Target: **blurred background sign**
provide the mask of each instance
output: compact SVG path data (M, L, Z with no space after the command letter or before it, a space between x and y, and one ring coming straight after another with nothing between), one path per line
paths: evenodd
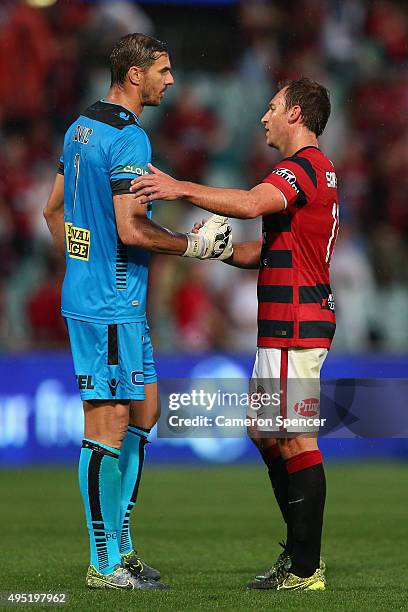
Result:
M82 404L79 397L70 355L61 353L35 353L22 356L3 356L0 360L2 379L0 398L0 463L4 465L71 463L77 460L83 432ZM405 398L401 404L401 394L404 390L406 366L405 360L378 357L369 361L356 356L351 364L349 359L335 357L324 367L324 377L331 380L341 374L348 385L337 398L331 383L323 384L322 398L326 393L331 417L331 433L320 441L327 458L342 459L355 459L367 457L398 459L408 455L408 411ZM245 436L232 438L214 437L194 437L188 431L185 438L157 438L155 432L151 437L154 442L149 449L149 461L161 463L212 462L218 463L245 462L258 460L257 454ZM209 354L201 356L179 355L176 359L164 356L158 359L159 374L162 380L161 391L174 391L176 382L202 381L209 378L216 389L236 378L240 388L247 388L245 377L251 373L251 359L229 354ZM377 376L371 386L371 391L386 398L377 409L377 423L372 423L369 406L361 401L357 407L343 402L349 388L359 385L358 379L372 379ZM381 375L383 379L401 377L401 383L395 380L393 385L400 395L393 404L401 406L398 413L386 401L389 396L386 386L381 384ZM348 427L339 427L343 421ZM382 416L385 428L381 429Z

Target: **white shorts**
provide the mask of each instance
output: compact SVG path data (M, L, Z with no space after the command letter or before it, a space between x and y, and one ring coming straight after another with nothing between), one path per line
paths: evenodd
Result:
M271 348L258 348L250 384L251 404L248 410L248 417L254 420L254 426L258 432L280 432L280 436L284 437L288 433L313 433L318 431L321 424L320 419L320 371L328 352L326 348L291 348L287 349Z

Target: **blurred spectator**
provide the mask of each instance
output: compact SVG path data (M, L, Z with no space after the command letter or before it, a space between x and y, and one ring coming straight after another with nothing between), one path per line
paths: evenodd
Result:
M2 281L9 276L17 259L13 243L13 238L14 230L12 214L7 204L3 193L0 196L0 278Z
M19 2L9 9L8 18L0 31L0 104L3 109L4 117L12 119L22 119L26 121L39 115L46 114L48 110L47 89L48 80L52 70L56 69L56 42L43 11L29 7ZM16 82L18 82L18 95L16 95Z
M156 152L171 166L178 177L198 182L202 182L208 165L211 154L217 150L221 144L222 132L221 126L217 117L213 111L201 105L192 88L184 87L179 91L174 105L169 108L157 130L157 134L155 138L157 148Z
M279 153L274 149L265 146L265 130L256 129L249 150L249 155L247 169L247 181L249 186L253 186L259 183L271 172L271 168L279 161Z
M370 2L371 8L367 23L367 33L370 37L379 42L382 46L389 59L396 62L401 62L407 59L408 55L408 25L407 18L408 16L406 4L388 0L375 0L374 2Z
M130 32L142 32L145 34L152 35L154 30L154 26L152 21L142 9L130 0L117 0L113 3L109 0L99 0L99 5L95 12L95 21L94 25L96 30L100 29L101 27L122 30L123 34Z
M64 275L64 266L62 258L59 254L54 254L50 251L47 258L44 276L37 285L29 298L27 306L27 317L30 335L35 345L41 348L48 347L52 348L67 346L67 333L64 322L60 314L60 296L62 283Z
M274 3L270 3L263 0L257 0L250 2L242 1L239 6L239 16L240 26L246 39L247 45L239 61L239 71L242 77L251 81L272 80L279 66L280 60L279 41L285 25L285 10Z
M32 185L30 162L28 155L28 143L21 135L13 134L5 138L5 155L2 168L3 178L3 183L2 187L4 198L8 205L12 224L11 233L12 242L17 255L21 257L32 249L32 231L30 211L26 210L24 197Z
M370 172L372 172L372 167L364 149L364 143L360 140L354 139L350 133L347 155L343 157L337 167L337 172L339 179L339 192L343 218L346 213L347 219L357 226L362 222L371 222L372 214L370 199Z
M238 352L252 352L257 343L257 294L256 285L258 272L251 270L238 270L235 276L235 281L228 284L223 296L223 301L226 307L225 313L228 328L227 345L230 350Z
M374 294L374 281L369 261L364 249L351 229L344 225L340 230L331 267L331 281L335 299L338 333L336 333L334 347L353 351L363 351L369 349L372 338L373 322Z
M174 298L174 309L178 333L177 344L181 350L190 351L204 351L221 345L223 320L217 298L211 291L205 277L205 264L201 262L195 265L191 264L186 268L186 275L175 291Z
M408 280L408 270L407 266L408 256L408 245L398 230L390 224L386 223L381 223L376 226L372 236L372 240L370 249L373 263L373 269L378 285L382 288L386 288L396 284L407 284Z
M328 4L328 11L326 17L325 27L323 31L323 44L329 61L335 66L352 69L358 59L358 54L361 44L361 39L363 32L364 22L366 15L366 9L362 0L331 0Z

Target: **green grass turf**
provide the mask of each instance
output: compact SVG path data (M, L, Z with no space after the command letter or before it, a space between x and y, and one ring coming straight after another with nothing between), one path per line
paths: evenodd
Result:
M87 591L84 586L88 547L75 469L40 469L0 471L0 492L1 558L0 591L35 592L68 592L69 604L60 608L80 610L187 610L243 610L356 611L381 609L387 611L408 609L407 557L408 466L391 464L327 466L328 494L323 550L327 565L328 590L323 593L287 593L246 591L243 586L257 571L267 568L280 550L276 542L283 537L283 529L264 469L257 467L196 468L192 469L152 468L145 471L133 529L139 550L148 561L161 569L164 579L172 583L173 591L165 593ZM51 609L43 606L23 606L32 609Z

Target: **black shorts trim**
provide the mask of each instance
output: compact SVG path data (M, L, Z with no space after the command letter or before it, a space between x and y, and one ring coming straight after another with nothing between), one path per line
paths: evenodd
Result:
M108 365L118 365L119 363L118 336L117 331L117 324L112 324L108 326Z

